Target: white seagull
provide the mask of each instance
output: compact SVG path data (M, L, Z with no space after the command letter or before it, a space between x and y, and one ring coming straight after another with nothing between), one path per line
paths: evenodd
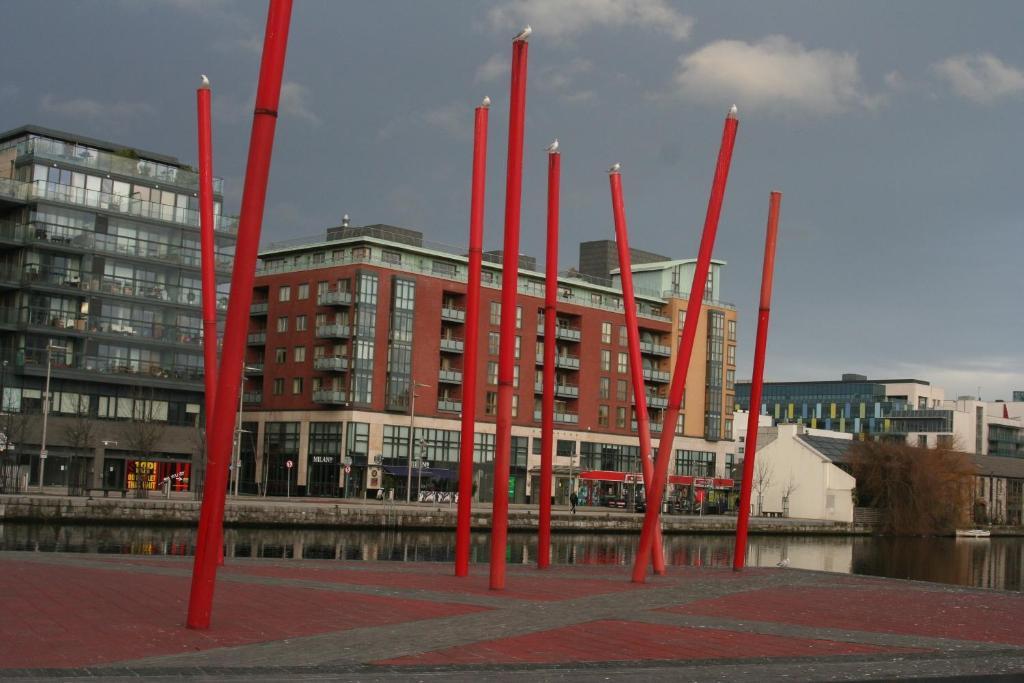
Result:
M522 41L527 41L529 37L532 33L532 29L528 24L513 40L513 42Z
M789 558L785 558L778 562L776 566L780 568L785 568L789 566L790 562Z
M205 74L201 74L201 87L203 88L207 88L207 90L210 86L210 82L208 78Z
M489 96L485 96L482 101L481 104L482 107L487 108L491 105L491 100Z
M733 104L730 108L728 114L729 118L736 118L738 114L738 109L737 105Z
M617 173L619 172L621 168L621 164L617 162L610 167L608 172L611 174L612 173Z
M546 147L546 151L550 153L557 153L559 150L559 142L557 138L556 138Z

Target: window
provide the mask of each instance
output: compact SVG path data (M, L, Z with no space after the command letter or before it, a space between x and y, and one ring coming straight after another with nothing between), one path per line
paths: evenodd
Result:
M511 417L517 417L518 415L519 398L518 394L513 394L512 396Z
M727 363L731 365L735 365L736 361L736 346L731 344L727 346Z
M628 384L626 380L622 379L618 379L616 386L616 400L620 401L624 401L628 400Z
M323 326L327 324L327 318L325 313L317 313L315 317L315 326L319 327Z
M600 367L601 371L610 371L611 365L611 351L606 349L602 349L600 359Z
M733 390L735 386L735 369L730 369L726 371L726 390Z
M272 393L275 395L282 395L284 392L284 378L277 378L273 380Z
M737 321L733 319L728 321L728 341L736 341L737 325Z
M303 388L303 378L299 377L297 378L293 378L292 383L292 392L294 395L298 395L302 394Z
M286 347L279 347L275 349L275 362L279 364L285 363L287 360L287 351Z
M599 398L605 400L609 399L610 391L610 379L607 377L601 377L599 381Z
M494 361L489 361L487 369L487 383L491 385L497 385L498 381L498 362Z
M619 338L618 342L620 346L628 346L628 335L627 328L623 325L619 325Z
M282 316L277 318L277 332L283 333L288 331L288 316Z
M501 303L492 301L489 308L489 319L491 325L500 325L501 311Z
M514 359L519 360L521 352L521 343L522 339L520 335L515 337L514 355Z
M317 284L317 291L318 303L320 298L329 291L329 283L326 281L319 281Z
M617 356L617 372L624 374L628 372L628 358L627 354L623 352L619 352Z
M455 265L447 262L436 261L432 261L432 265L431 270L432 274L452 278L456 277L456 269Z
M291 289L290 285L283 285L279 287L279 302L286 302L290 301L291 297Z
M497 332L488 332L488 353L491 355L498 355L500 347L500 334Z
M601 426L609 426L609 406L605 405L598 405L598 424Z
M516 329L522 329L522 306L516 306Z
M733 420L727 417L724 421L724 439L733 439Z
M612 327L612 323L606 321L601 323L601 343L606 344L611 344Z
M306 358L306 346L295 346L294 349L294 362L299 363L304 362Z
M497 392L487 392L485 399L485 415L496 415L497 409Z
M303 314L304 315L297 315L296 320L296 325L295 327L296 331L305 331L307 328L307 316Z
M309 283L303 283L298 285L297 292L297 300L305 300L309 298Z
M679 310L677 316L678 314L678 330L682 331L685 325L686 315L686 310Z
M402 256L400 252L383 249L381 255L381 260L386 263L398 265L401 265Z
M518 389L519 385L519 378L520 374L519 371L520 369L518 365L513 367L513 387Z

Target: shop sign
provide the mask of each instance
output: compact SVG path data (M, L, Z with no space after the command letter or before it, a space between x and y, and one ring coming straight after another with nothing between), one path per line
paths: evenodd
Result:
M367 469L367 483L366 488L371 489L379 489L381 486L381 471L379 467L371 467Z
M704 477L695 477L693 485L699 488L713 488L714 484L714 478Z
M336 457L332 455L315 455L310 457L313 464L321 464L332 465L336 463Z
M509 480L508 493L509 499L514 499L515 495L516 478L514 476L510 476Z

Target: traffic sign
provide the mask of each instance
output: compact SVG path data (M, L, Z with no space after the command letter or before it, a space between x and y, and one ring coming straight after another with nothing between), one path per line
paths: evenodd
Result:
M294 462L290 459L286 461L286 467L289 469L293 468L294 464Z
M48 451L44 449L40 451L40 458L42 459L46 459L48 455Z
M344 470L345 474L347 474L351 473L351 466L349 465L345 465Z

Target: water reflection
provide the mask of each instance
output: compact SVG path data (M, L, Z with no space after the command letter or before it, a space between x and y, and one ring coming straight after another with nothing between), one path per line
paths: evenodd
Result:
M869 537L751 536L747 557L749 566L774 566L787 558L791 567L835 572L907 578L978 587L1021 590L1024 564L1024 538L961 539L884 539ZM450 532L415 532L315 529L228 529L224 535L228 557L331 559L358 561L405 561L452 562L454 557L454 534ZM13 550L152 555L190 555L194 549L195 529L178 527L59 526L32 524L0 524L0 549ZM631 535L594 534L578 535L555 534L552 538L553 564L632 565L638 539ZM665 537L666 559L671 566L731 567L733 551L731 535L673 535ZM529 534L509 534L507 559L511 563L532 564L536 558L536 536ZM489 535L473 534L471 561L486 562L489 556Z

